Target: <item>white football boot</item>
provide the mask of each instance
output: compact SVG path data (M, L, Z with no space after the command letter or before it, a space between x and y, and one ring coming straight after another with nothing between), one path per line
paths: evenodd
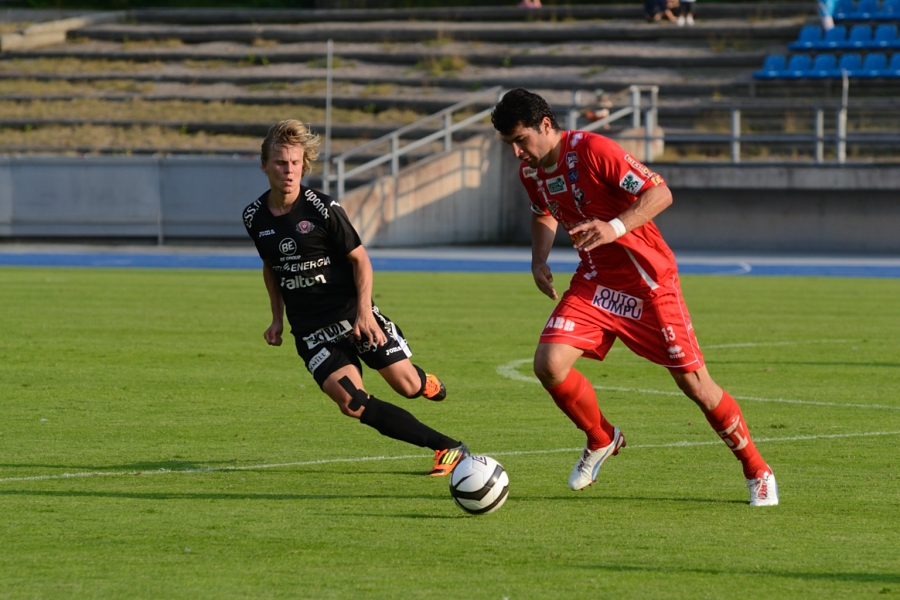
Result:
M593 451L585 448L581 457L572 470L568 483L569 487L576 491L581 490L590 485L597 479L599 471L604 461L611 456L616 455L619 449L626 445L624 437L618 428L614 428L614 433L612 443Z
M757 478L747 480L747 486L750 492L750 506L773 506L778 505L779 501L777 485L774 474L768 469L757 473Z

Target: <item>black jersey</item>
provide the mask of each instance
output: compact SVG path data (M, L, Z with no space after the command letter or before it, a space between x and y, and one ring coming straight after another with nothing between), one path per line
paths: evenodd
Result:
M289 322L294 334L303 334L344 319L355 321L358 301L353 269L347 257L350 252L361 245L361 240L340 205L323 193L301 186L300 193L288 214L274 217L267 205L268 191L243 210L244 224L260 255L273 269L283 297Z

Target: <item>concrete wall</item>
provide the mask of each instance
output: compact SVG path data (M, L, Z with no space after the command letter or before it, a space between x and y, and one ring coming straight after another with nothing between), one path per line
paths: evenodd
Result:
M268 187L255 159L238 158L52 157L19 157L0 159L0 238L71 240L77 238L157 239L160 234L165 238L248 241L240 220L241 210ZM664 177L673 191L676 203L655 220L674 249L687 250L900 253L900 166L834 166L658 164L651 166ZM418 163L394 176L351 191L341 201L369 247L462 244L527 244L529 240L529 204L517 176L517 162L502 141L478 136L446 153Z

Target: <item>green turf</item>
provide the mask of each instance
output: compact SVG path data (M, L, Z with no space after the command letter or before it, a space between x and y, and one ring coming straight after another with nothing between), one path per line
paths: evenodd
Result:
M600 407L627 436L629 446L605 465L599 483L581 493L569 492L566 478L583 440L521 364L518 380L498 375L497 367L527 360L553 303L535 291L528 275L376 273L376 303L405 329L419 364L443 377L450 394L443 404L397 398L374 373L365 376L370 391L409 409L425 422L500 460L511 474L510 498L498 513L468 517L450 501L446 480L422 477L431 463L426 451L390 440L346 418L319 392L289 343L277 350L264 345L268 306L260 272L2 268L0 274L0 597L5 598L581 598L900 597L898 446L900 439L900 280L684 277L683 287L713 377L741 400L747 422L781 483L781 507L750 509L740 467L687 398L624 390L675 390L668 373L616 346L604 363L582 361L579 368L599 387ZM292 465L322 459L405 456L413 458ZM31 480L38 475L126 472L130 474ZM794 399L813 403L764 402L759 399ZM660 446L680 442L714 442L706 445ZM718 348L735 343L770 344Z

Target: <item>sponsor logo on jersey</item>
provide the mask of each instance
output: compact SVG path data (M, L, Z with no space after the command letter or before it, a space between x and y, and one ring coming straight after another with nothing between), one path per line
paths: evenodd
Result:
M563 192L567 190L565 179L561 176L558 176L551 179L546 180L547 188L551 194L558 194Z
M573 149L576 146L583 136L583 132L580 132L573 135L572 135L570 144Z
M626 153L624 159L642 174L643 174L645 178L650 178L653 174L647 167L638 161L633 157L630 154Z
M631 194L636 194L643 186L646 181L632 171L629 171L620 182L620 187Z
M558 329L569 332L574 331L575 327L575 323L573 321L560 317L551 317L545 326L545 329Z
M579 179L579 175L577 171L575 170L570 170L568 173L568 178L570 182L577 182Z
M331 261L330 257L325 257L317 259L283 265L272 265L274 270L279 270L285 272L296 272L319 268L330 265ZM300 258L298 255L293 258Z
M260 238L267 236L273 235L276 233L274 229L267 229L269 230L264 230L259 233L258 236Z
M329 219L329 214L328 209L325 205L323 201L319 198L313 190L307 189L304 195L307 201L311 203L325 219Z
M584 193L581 189L574 185L573 184L572 189L573 198L578 205L583 203L585 198Z
M533 168L529 167L524 167L522 171L522 176L524 177L528 177L535 178L537 173L537 170Z
M566 153L566 159L567 165L569 169L574 169L575 165L578 161L577 157L577 153L573 151Z
M398 347L391 348L385 351L385 354L388 355L398 352L403 351L402 347L396 346Z
M310 277L296 276L292 278L282 278L281 286L289 290L311 287L321 283L326 283L325 276L320 274Z
M303 341L306 342L308 349L312 349L321 344L342 339L348 336L354 329L347 320L344 320L325 326L314 332L303 337Z
M258 211L261 204L258 198L256 201L255 201L246 208L243 214L243 218L246 228L251 228L254 216Z
M681 346L675 345L676 346L671 346L667 349L671 359L681 358L685 356L685 353L681 350L683 350Z
M283 255L290 255L297 251L297 246L295 240L291 238L284 238L279 244L279 249Z
M643 309L643 300L631 296L599 285L597 286L592 302L592 305L610 313L635 320L640 320Z
M531 205L531 209L533 213L539 216L545 216L546 214L546 210L535 204L533 202Z
M654 173L650 178L650 180L653 184L658 186L662 184L664 182L663 181L662 177L658 174Z
M318 353L311 358L308 364L308 368L311 374L331 355L330 351L326 348L322 348Z
M302 234L306 234L312 231L316 227L313 223L304 220L298 223L296 227L297 231Z

